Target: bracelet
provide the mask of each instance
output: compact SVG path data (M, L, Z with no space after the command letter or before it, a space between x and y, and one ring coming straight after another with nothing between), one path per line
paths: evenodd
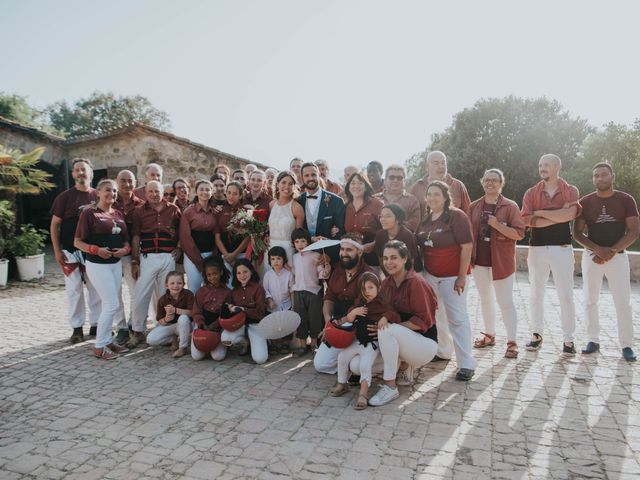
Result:
M89 254L94 255L98 255L99 247L96 245L89 245L88 252Z

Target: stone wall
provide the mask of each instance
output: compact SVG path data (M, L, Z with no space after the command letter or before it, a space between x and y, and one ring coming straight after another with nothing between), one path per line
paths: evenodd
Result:
M68 144L66 148L69 157L86 157L92 161L96 169L107 169L109 177L114 178L118 171L124 168L132 170L137 176L140 183L143 179L144 167L150 163L158 163L165 169L164 178L167 182L181 176L191 180L210 177L216 164L225 163L232 169L243 167L248 161L210 149L202 148L189 143L177 141L150 133L144 133L126 134L73 144Z
M45 147L45 151L41 159L45 162L57 166L61 165L65 157L64 149L59 142L42 135L35 135L28 130L24 130L0 123L0 144L4 145L10 148L20 150L26 153L36 148L41 146Z

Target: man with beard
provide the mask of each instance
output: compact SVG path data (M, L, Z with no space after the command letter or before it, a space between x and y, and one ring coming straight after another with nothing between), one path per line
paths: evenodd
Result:
M123 215L127 226L128 232L132 233L133 221L133 210L145 202L133 194L136 186L136 179L134 174L129 170L122 170L117 175L116 180L118 188L118 194L116 200L113 205L113 208L120 211ZM129 328L127 324L124 308L124 302L121 301L122 308L119 314L121 317L118 321L118 333L114 342L119 345L125 345L129 338ZM124 279L129 291L130 296L133 295L135 283L132 273L131 254L121 257L121 261ZM132 308L129 313L129 322L132 322Z
M591 354L600 350L599 331L598 302L603 276L607 277L608 285L614 300L618 326L618 336L624 359L631 362L637 360L632 348L633 340L633 323L630 296L630 269L628 256L625 250L639 237L639 215L636 203L632 195L613 189L615 177L612 167L607 163L598 163L592 168L593 182L597 190L579 199L582 210L574 225L575 240L586 248L582 256L583 287L585 302L586 329L589 341L582 354Z
M84 341L83 327L85 320L85 301L83 283L86 283L90 317L90 330L89 335L95 336L97 329L97 324L100 313L100 299L97 292L84 272L84 258L81 252L75 248L73 241L81 210L97 200L96 191L90 186L93 178L93 169L90 161L83 158L74 158L72 162L72 176L75 182L74 186L58 195L54 201L50 212L52 216L50 227L50 234L56 260L63 270L68 304L69 322L73 331L69 341L73 344Z
M573 296L574 268L574 258L572 246L571 223L580 213L579 196L578 189L560 177L561 159L555 154L544 154L539 161L540 182L525 192L521 212L526 226L531 227L530 244L527 261L529 274L531 301L530 327L532 336L531 341L525 346L528 351L536 351L541 348L543 340L545 292L550 271L551 271L560 305L560 317L563 334L563 354L572 355L576 353L574 344L575 324L575 308Z
M426 209L426 195L427 189L430 183L435 180L439 180L445 182L448 186L453 206L462 210L467 214L470 203L470 198L464 183L449 174L447 168L447 159L444 153L440 151L432 151L427 155L426 162L426 167L427 173L423 178L419 180L411 187L410 191L420 202L422 209L422 216L424 217Z
M303 207L305 214L305 221L304 228L310 233L313 243L322 239L339 239L345 232L344 228L345 208L343 200L338 196L320 188L319 183L320 177L318 167L313 163L307 162L302 165L301 169L305 191L297 200ZM335 262L338 258L339 250L337 246L326 249L326 253Z
M146 184L151 181L162 182L163 172L163 168L159 165L155 163L150 163L146 168L144 172L144 176L145 184L138 188L134 190L134 195L146 202Z
M359 295L357 286L359 278L363 273L372 270L361 260L364 252L363 239L359 233L353 232L342 235L339 253L340 260L334 269L328 281L323 304L323 315L326 326L333 319L343 319L347 314L350 307L352 307ZM323 342L318 349L314 358L314 367L319 373L333 374L337 373L337 358L342 349L328 346L327 342Z
M131 348L144 341L144 334L146 330L146 318L154 289L159 299L165 290L165 280L168 273L175 270L175 261L181 254L178 244L179 221L181 216L179 208L163 199L163 185L157 181L149 181L145 187L147 200L144 204L134 209L133 215L132 246L132 275L136 282L135 290L132 296L133 308L132 333L126 345Z
M367 177L370 183L374 190L374 193L377 194L382 192L384 187L384 179L382 178L383 172L383 166L380 162L376 161L372 161L366 166Z

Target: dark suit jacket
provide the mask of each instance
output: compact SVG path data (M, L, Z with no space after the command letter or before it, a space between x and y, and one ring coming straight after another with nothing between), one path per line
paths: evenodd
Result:
M319 193L320 197L320 205L318 215L315 235L325 237L331 239L339 239L345 232L344 222L345 216L345 208L343 200L338 196L325 190L320 189ZM325 252L333 259L337 259L339 254L339 247L332 247ZM307 193L305 191L297 200L301 205L305 209ZM331 235L331 230L335 225L340 231L335 235ZM309 230L305 211L305 219L304 228Z

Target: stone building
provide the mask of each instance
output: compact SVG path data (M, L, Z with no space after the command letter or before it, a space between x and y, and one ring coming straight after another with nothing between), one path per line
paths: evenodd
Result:
M48 210L54 197L60 192L72 184L69 173L69 160L76 157L84 157L91 160L95 168L94 183L105 177L115 178L118 171L125 168L133 171L141 183L145 164L157 163L164 167L166 183L177 177L184 177L190 180L210 177L216 164L225 164L232 169L242 168L250 162L261 168L267 168L266 165L244 159L143 124L137 123L123 126L100 134L66 139L0 117L0 144L27 152L39 146L45 147L45 152L38 166L53 175L53 181L58 185L57 189L38 196L25 196L20 199L19 212L21 222L30 222L42 227L47 227L49 221Z

